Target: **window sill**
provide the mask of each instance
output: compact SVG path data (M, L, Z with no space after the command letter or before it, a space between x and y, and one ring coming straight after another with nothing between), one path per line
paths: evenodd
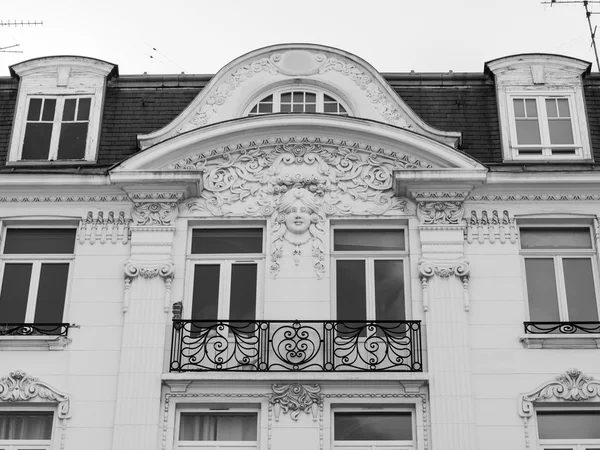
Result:
M0 336L0 351L34 351L38 350L45 351L62 351L67 345L71 343L71 339L64 336Z
M520 336L519 340L525 348L534 349L600 349L600 334L594 334L563 335L555 334L547 334L539 335L529 334Z
M64 160L10 160L6 162L6 166L36 166L59 165L67 165L71 166L86 165L90 165L97 164L97 160L70 159L72 160L62 159Z

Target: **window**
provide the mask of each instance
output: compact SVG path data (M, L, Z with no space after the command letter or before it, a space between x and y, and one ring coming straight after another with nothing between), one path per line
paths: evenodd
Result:
M530 320L534 322L583 322L598 321L597 289L595 252L590 226L567 226L557 227L523 226L520 230L521 251L524 261Z
M333 255L335 259L336 309L336 316L338 320L357 322L389 320L402 320L406 318L405 262L407 255L404 229L381 229L373 228L357 229L340 227L333 230Z
M192 229L191 248L191 259L193 274L193 282L191 300L191 320L222 320L251 321L256 319L259 284L259 276L262 271L263 251L263 228L212 228L210 229Z
M178 419L177 449L197 450L202 449L218 449L225 448L233 450L238 449L258 449L258 413L252 410L220 411L200 411L192 409L183 409L179 412Z
M540 450L600 450L600 410L594 409L571 410L541 409L537 411L537 421Z
M49 450L51 447L51 443L53 424L53 412L49 411L34 411L13 410L9 411L0 411L0 450Z
M390 449L407 450L415 448L414 427L412 413L408 411L354 411L334 411L333 432L334 449L339 450L357 449L364 450Z
M582 157L582 146L577 141L572 115L572 98L567 96L556 97L540 96L532 96L528 97L512 97L512 109L514 124L512 139L515 156L531 158L541 157L546 158L565 158Z
M275 92L266 96L252 107L248 115L252 116L282 112L283 113L324 113L348 116L347 108L341 102L330 95L320 91L293 90L289 90Z
M59 324L63 322L64 310L69 274L74 252L76 228L7 228L5 236L2 257L2 268L0 290L0 323L20 324L24 323L47 324Z

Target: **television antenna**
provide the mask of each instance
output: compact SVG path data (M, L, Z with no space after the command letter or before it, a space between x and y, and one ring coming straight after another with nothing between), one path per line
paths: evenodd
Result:
M6 21L0 20L0 27L15 27L36 26L40 25L43 26L43 21L36 21L38 20L30 21L26 21L20 20L22 21L10 20ZM23 51L17 50L9 50L20 46L20 44L15 44L10 46L0 47L0 52L5 53L23 53Z

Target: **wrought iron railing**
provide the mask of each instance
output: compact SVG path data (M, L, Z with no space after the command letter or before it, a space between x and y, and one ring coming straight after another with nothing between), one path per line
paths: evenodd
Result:
M66 323L0 323L0 336L67 336L70 324Z
M171 372L244 370L257 371L395 371L422 372L421 321L312 321L308 320L298 321L211 321L173 320L173 329L170 368Z
M530 334L579 334L600 333L600 322L524 322L525 333Z

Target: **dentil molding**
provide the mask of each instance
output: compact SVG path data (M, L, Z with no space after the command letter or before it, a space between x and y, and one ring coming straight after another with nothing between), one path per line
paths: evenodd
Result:
M46 383L22 371L17 370L6 376L0 378L0 401L7 402L16 402L39 401L58 403L58 419L68 419L70 416L70 396L60 391Z
M275 418L275 422L279 420L281 412L285 414L289 413L292 420L297 421L301 412L308 414L312 414L313 420L316 421L318 416L319 406L322 404L321 389L318 384L310 385L304 385L295 383L280 385L276 384L272 385L272 393L268 401L272 405Z
M422 260L418 262L423 295L423 307L425 312L429 311L429 280L433 277L446 278L455 277L459 278L463 286L463 296L464 308L467 313L470 309L469 286L469 281L470 269L469 262L465 260L453 261L434 261Z

